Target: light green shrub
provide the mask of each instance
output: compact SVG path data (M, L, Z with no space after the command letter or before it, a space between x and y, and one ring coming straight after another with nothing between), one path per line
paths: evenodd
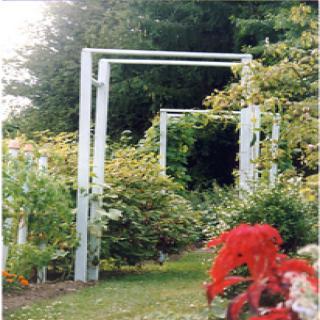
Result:
M169 177L161 176L157 158L152 154L141 154L136 148L130 147L116 151L114 159L106 163L106 185L103 197L103 206L106 211L113 209L121 210L121 217L116 220L108 220L107 229L102 238L102 257L111 258L119 265L124 264L132 265L143 262L144 260L157 258L160 250L165 253L178 253L196 240L200 231L198 225L198 216L188 201L177 193L183 188Z

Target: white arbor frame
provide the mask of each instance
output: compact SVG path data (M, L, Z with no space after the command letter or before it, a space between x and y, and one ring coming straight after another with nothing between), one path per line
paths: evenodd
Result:
M258 135L253 144L251 143L253 136L253 130L256 130L255 134L259 135L260 117L255 128L248 130L248 126L252 126L252 119L248 118L248 107L243 109L240 111L229 111L218 114L212 115L215 119L227 118L233 118L236 116L240 116L240 151L239 166L240 184L242 185L242 189L250 191L252 186L252 182L257 181L258 177L258 172L254 166L254 162L257 158L259 154L259 148L260 138ZM170 118L182 117L187 113L207 113L211 110L181 109L164 109L160 109L160 147L159 162L162 169L162 174L166 175L167 144L167 134L168 122ZM278 146L278 142L280 130L280 115L276 113L273 117L271 140L271 152L272 158L275 158ZM274 185L276 180L278 166L277 162L273 161L269 173L269 179L270 185ZM260 116L260 112L258 108L255 112L259 112L259 118Z
M111 64L136 64L213 67L231 67L238 64L244 64L242 81L248 88L249 68L248 64L252 60L252 56L248 54L218 53L186 52L105 49L86 48L82 50L81 57L80 102L79 129L78 174L77 215L77 233L80 238L80 243L76 252L75 267L75 280L85 281L98 279L99 267L90 262L88 267L88 235L90 168L90 135L92 108L92 84L97 88L96 99L96 112L94 146L93 161L92 195L98 196L102 194L104 179L104 168L109 92L109 85L111 69ZM240 141L240 157L244 159L242 168L240 168L243 178L239 185L247 189L246 180L256 176L254 163L250 160L257 158L259 138L254 145L250 146L253 135L259 124L260 114L258 106L249 106L244 113L244 126L246 133ZM194 60L150 59L134 59L130 58L120 59L99 59L98 80L92 78L92 59L94 54L125 56L180 58L192 59ZM99 256L100 244L100 239L91 235L90 240L91 251L89 256L92 260L93 253ZM100 204L98 200L93 200L90 206L90 221L94 221ZM248 140L249 144L243 145L242 142ZM220 59L228 61L212 61L216 59ZM204 61L194 59L206 59ZM251 121L254 117L257 121Z

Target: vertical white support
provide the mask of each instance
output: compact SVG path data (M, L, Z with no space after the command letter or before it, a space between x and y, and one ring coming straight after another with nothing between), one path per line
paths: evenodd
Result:
M251 58L245 58L241 59L243 66L241 73L241 86L243 87L244 91L244 95L247 96L250 92L250 70L249 64L252 60L252 56Z
M9 153L12 158L17 158L19 153L20 145L18 141L16 140L11 140L9 143L8 148L9 146ZM8 255L9 247L4 242L3 235L2 237L2 246L3 250L2 255L2 270L5 270L6 268L6 263ZM5 218L4 224L2 230L8 229L9 230L11 229L13 220L12 218L7 218L6 220ZM9 201L13 201L12 197Z
M48 164L48 160L47 156L43 154L44 155L41 155L38 161L38 166L40 171L42 172L47 170Z
M17 244L24 244L27 242L28 224L28 212L27 208L24 208L24 216L20 218L18 230ZM27 166L31 166L32 165L33 157L33 146L30 144L26 144L24 147L25 156L27 164ZM28 192L28 187L27 182L23 185L24 192Z
M161 174L164 175L166 174L166 161L167 141L167 112L161 110L160 115L160 159Z
M90 52L83 50L81 54L81 73L80 82L79 131L78 169L78 181L77 204L77 234L80 239L79 246L76 251L75 266L75 275L73 279L85 282L86 281L87 267L87 228L88 224L89 196L90 153L90 135L91 113L92 79L92 57Z
M19 224L18 231L17 244L25 244L27 241L27 222L25 218L26 217L24 217L20 219Z
M254 105L249 106L250 129L250 161L249 174L249 178L252 182L252 187L254 187L254 184L258 181L259 177L259 174L257 168L256 160L257 160L259 156L260 138L260 130L261 114L259 106L255 105Z
M250 191L249 173L250 169L250 138L251 134L250 133L251 129L249 108L242 108L240 116L240 143L239 150L240 148L239 155L239 172L240 176L239 178L240 190Z
M257 167L255 162L259 156L260 138L260 130L259 132L261 114L259 106L250 106L241 110L240 123L240 150L239 154L240 180L240 189L248 192L252 191L255 182L257 182L259 177Z
M95 137L94 148L93 173L93 185L92 190L93 200L91 204L90 217L90 222L94 223L97 217L97 210L101 205L100 200L94 199L103 193L104 173L105 151L107 126L107 122L109 98L109 91L110 73L111 69L110 65L107 61L102 59L99 63L98 79L99 85L97 89ZM88 258L88 274L87 276L88 280L98 280L99 276L99 263L101 239L100 239L99 235L89 234L89 252L90 256Z
M279 114L275 114L273 121L272 132L272 141L271 148L272 162L271 167L269 173L269 181L271 186L274 186L276 182L277 170L278 170L277 157L278 143L280 132L280 124L281 118Z
M40 283L45 283L47 279L47 267L42 267L39 271L38 269L37 276L37 282ZM41 242L39 246L40 250L45 250L46 246L46 244L45 242Z
M38 166L40 173L46 171L48 166L48 160L47 156L43 154L44 155L41 155L38 161ZM47 278L47 269L46 267L42 267L42 269L38 270L37 278L37 282L40 283L45 283ZM46 247L46 242L44 241L42 241L39 246L41 250L44 250Z
M240 189L251 192L256 181L257 183L259 176L255 161L259 158L260 137L260 122L261 114L259 106L250 104L247 108L241 110L240 141ZM251 85L251 73L249 64L253 58L246 58L242 60L243 65L241 83L243 88L245 97L249 97L252 90Z
M2 249L3 247L2 256L2 270L6 270L6 263L8 256L9 249L8 245L5 244L3 238L3 234L2 237ZM8 224L8 228L10 228L12 224L12 218L10 222L7 218L3 226L5 229L6 225L6 221Z

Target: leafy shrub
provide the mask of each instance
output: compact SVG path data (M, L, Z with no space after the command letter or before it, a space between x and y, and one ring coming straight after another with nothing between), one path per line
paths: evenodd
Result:
M3 177L4 181L3 196L4 202L3 211L4 231L4 239L9 248L8 266L10 266L9 270L29 277L33 269L47 266L50 260L56 259L55 264L58 262L60 268L63 272L70 273L73 252L78 243L76 232L72 197L68 186L67 179L56 173L38 169L37 158L39 151L35 148L33 161L27 159L21 151L16 158L12 158L5 148L4 157L4 164ZM26 222L28 230L27 245L18 245L16 242L19 223L23 217ZM11 219L12 223L8 224L7 219ZM47 249L39 249L40 245Z
M216 208L216 214L220 222L219 230L233 227L240 223L248 223L252 224L259 223L266 223L271 225L278 229L281 234L284 241L282 247L285 252L295 252L297 248L305 245L309 243L317 241L317 206L315 202L309 202L304 199L300 191L298 186L291 184L280 184L273 188L266 186L257 187L256 191L242 199L237 196L228 199ZM213 229L211 234L215 234Z
M213 184L212 188L205 191L196 191L184 192L184 197L188 199L191 203L194 210L201 212L200 218L201 230L202 230L201 239L202 241L206 241L214 235L218 234L226 228L226 227L222 222L218 208L225 206L236 197L238 192L235 188L226 186L222 187L217 184Z
M160 169L157 158L152 154L145 154L132 147L117 151L113 160L107 162L106 169L106 184L103 199L103 208L109 213L115 210L121 211L121 217L117 219L108 219L108 230L103 236L102 256L114 259L117 265L125 264L134 265L148 259L156 258L160 250L164 253L177 253L196 240L198 236L197 217L188 201L178 194L182 186L173 182L171 178L160 175Z
M35 245L30 243L24 244L17 244L13 245L10 249L10 258L8 262L8 267L12 272L23 275L31 279L36 279L36 271L48 265L52 258L53 253L54 249L50 246L45 249L44 250Z

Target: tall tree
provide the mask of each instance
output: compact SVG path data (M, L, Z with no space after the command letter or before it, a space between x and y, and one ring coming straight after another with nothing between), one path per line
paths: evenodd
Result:
M189 0L185 1L155 1L139 0L117 1L82 0L75 2L48 3L47 24L41 27L42 38L39 44L30 46L20 53L17 59L9 64L16 69L25 68L32 75L29 81L10 80L6 86L6 93L30 98L33 106L12 117L10 122L17 125L26 132L49 129L56 132L77 130L78 124L79 61L81 48L88 47L191 51L226 52L239 51L243 43L255 45L269 30L268 28L259 33L259 38L245 36L251 32L249 27L240 34L238 26L234 27L230 16L240 17L253 16L259 18L263 13L262 8L271 8L274 4L262 4L258 2L206 1ZM112 73L110 103L110 135L116 136L125 129L129 129L139 138L150 124L150 120L160 107L199 107L203 98L214 88L222 88L231 76L230 70L211 68L152 66L115 66ZM282 7L282 1L277 5ZM235 46L234 39L238 39Z

